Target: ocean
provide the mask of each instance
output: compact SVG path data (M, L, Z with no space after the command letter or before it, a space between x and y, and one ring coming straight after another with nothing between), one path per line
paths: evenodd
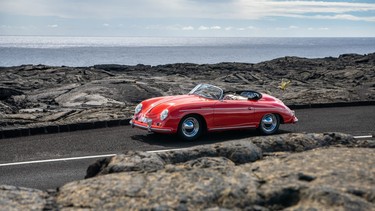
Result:
M0 66L15 66L25 64L40 64L60 66L91 66L97 64L115 64L134 65L138 64L155 65L174 63L196 63L201 64L227 62L235 62L256 63L286 56L294 56L311 58L336 57L341 54L350 53L366 54L375 52L375 37L367 38L261 38L251 37L247 38L237 37L226 38L172 37L61 37L31 36L0 36Z

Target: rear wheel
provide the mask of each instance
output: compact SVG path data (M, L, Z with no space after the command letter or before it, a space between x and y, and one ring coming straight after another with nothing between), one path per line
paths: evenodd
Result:
M181 138L188 141L192 141L197 139L202 133L204 125L203 125L202 121L199 117L192 115L194 116L187 116L182 119L179 125L178 133Z
M265 114L262 118L260 122L259 129L262 134L269 135L273 134L277 132L280 125L280 121L279 116L271 113L268 114Z

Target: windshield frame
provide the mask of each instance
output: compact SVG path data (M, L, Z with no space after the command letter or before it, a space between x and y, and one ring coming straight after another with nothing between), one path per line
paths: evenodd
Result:
M188 94L191 95L196 95L204 98L217 100L221 100L223 98L224 92L222 88L213 85L207 84L199 84L191 90ZM210 88L217 89L218 93L212 93L212 95L205 95L200 91L204 90L208 90L208 88ZM217 97L213 97L218 94L220 94L221 95Z

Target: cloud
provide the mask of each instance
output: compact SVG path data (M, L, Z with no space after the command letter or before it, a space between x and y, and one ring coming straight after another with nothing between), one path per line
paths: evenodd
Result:
M327 27L322 27L318 28L308 27L307 30L311 31L318 30L323 31L327 31L330 29Z
M300 27L292 25L291 25L290 24L289 29L298 29Z
M201 26L197 29L200 30L209 30L209 27L205 26Z
M250 1L244 0L239 0L237 4L238 4L238 8L241 8L238 13L238 17L250 19L257 19L265 17L278 16L286 17L307 18L336 19L370 21L374 21L375 16L367 16L361 17L345 13L362 12L375 12L375 4L371 3L363 3L341 2L313 1L283 1L261 0ZM338 14L331 16L321 14L323 14Z
M220 30L223 28L220 26L215 25L217 26L205 26L201 25L203 26L199 26L198 30L204 31L207 30ZM226 30L231 30L229 29L228 28L228 27L227 26Z
M220 30L222 28L219 26L211 26L210 29L215 30Z
M52 16L66 18L89 18L102 19L125 18L180 18L225 19L255 20L270 17L283 17L315 19L328 19L375 22L375 3L360 3L347 0L346 2L339 0L336 2L329 1L289 0L224 0L217 1L209 0L202 1L194 0L139 0L135 1L129 0L93 0L89 1L83 0L20 0L0 0L0 12L2 13L31 16ZM362 15L353 15L360 13Z
M341 14L337 15L330 15L332 16L326 15L322 15L310 16L306 17L305 15L305 18L318 19L323 19L340 20L345 20L358 21L362 21L375 22L375 16L373 17L362 17L345 14Z
M194 27L192 26L186 26L182 27L182 30L194 30Z

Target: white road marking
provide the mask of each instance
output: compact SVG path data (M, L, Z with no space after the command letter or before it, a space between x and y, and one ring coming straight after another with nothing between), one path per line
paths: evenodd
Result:
M86 156L78 157L64 158L54 159L42 160L28 161L20 162L10 163L0 164L0 167L7 166L22 165L27 164L44 163L51 162L66 161L75 160L86 159L99 158L115 156L117 154L108 154L106 155L100 155Z
M370 135L366 135L364 136L352 136L356 139L364 139L371 138L374 136Z
M0 167L9 166L21 165L30 164L43 163L54 162L76 160L89 159L98 158L111 157L117 155L115 154L103 154L105 155L100 155L84 156L78 157L64 158L52 159L42 160L28 161L20 162L8 163L0 164ZM162 150L146 151L146 153L154 153L161 152L176 151L181 150L184 148L181 148L177 149L172 149Z
M8 163L0 164L0 167L9 166L21 165L30 164L43 163L54 162L65 161L76 160L89 159L98 158L111 157L117 155L115 154L106 154L102 155L98 155L86 156L78 157L64 158L52 159L42 160L28 161L20 162ZM175 151L182 150L185 148L181 148L177 149L172 149L160 150L146 151L146 153L153 153L162 152ZM363 136L352 136L356 139L364 139L371 138L374 136L370 135L365 135Z

